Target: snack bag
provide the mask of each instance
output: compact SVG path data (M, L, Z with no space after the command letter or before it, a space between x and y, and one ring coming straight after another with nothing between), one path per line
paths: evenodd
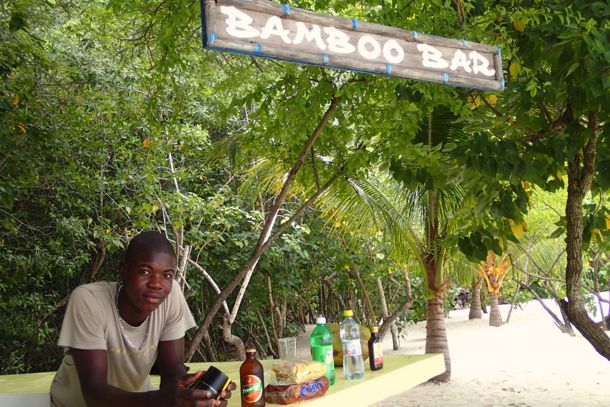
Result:
M295 384L287 384L283 385L277 384L271 384L266 386L265 391L265 400L267 403L280 404L282 405L291 404L323 396L327 391L329 387L329 380L324 376L317 378L318 379Z
M277 360L273 362L271 370L271 384L296 384L318 379L326 374L326 365L317 361L295 361Z

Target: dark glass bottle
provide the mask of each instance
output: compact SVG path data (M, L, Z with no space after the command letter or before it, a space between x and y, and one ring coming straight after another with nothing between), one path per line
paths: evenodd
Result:
M240 368L240 385L241 407L261 407L265 406L264 387L264 370L262 365L255 357L256 349L246 349L246 358Z
M378 335L378 327L371 327L371 336L368 342L370 369L373 371L379 370L383 368L383 356L381 339Z

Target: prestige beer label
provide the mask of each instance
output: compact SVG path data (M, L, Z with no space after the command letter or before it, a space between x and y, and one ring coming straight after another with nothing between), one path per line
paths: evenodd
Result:
M254 375L247 375L242 377L241 394L242 400L248 403L254 403L261 399L263 394L263 385L261 379Z

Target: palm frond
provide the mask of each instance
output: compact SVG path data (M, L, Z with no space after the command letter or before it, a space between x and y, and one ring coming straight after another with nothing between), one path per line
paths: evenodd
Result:
M559 277L563 278L563 274L565 267L565 250L559 239L542 239L522 244L513 244L515 256L513 258L516 268L531 273L548 277Z
M478 272L478 264L472 262L467 259L461 253L456 251L449 256L448 257L444 268L449 280L455 285L462 287L470 287L473 278Z
M408 247L413 254L417 249L418 244L417 234L414 229L420 226L407 219L402 211L404 195L401 191L400 185L388 177L377 174L379 175L366 179L349 178L335 184L320 199L315 205L321 210L321 216L326 219L331 230L335 233L365 236L375 236L380 233L392 249L394 257L405 261L410 257Z

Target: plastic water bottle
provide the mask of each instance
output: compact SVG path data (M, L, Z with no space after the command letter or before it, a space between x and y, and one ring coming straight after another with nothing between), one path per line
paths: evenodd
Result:
M313 330L310 336L310 346L312 359L323 363L327 366L326 376L328 379L331 386L335 384L335 377L333 353L333 338L332 334L326 325L326 318L322 316L316 318L316 326Z
M346 380L355 380L363 378L365 369L362 355L362 351L360 339L360 332L359 325L353 317L353 313L352 310L343 310L343 319L340 324L340 336L342 341L343 351L343 367L344 375Z

